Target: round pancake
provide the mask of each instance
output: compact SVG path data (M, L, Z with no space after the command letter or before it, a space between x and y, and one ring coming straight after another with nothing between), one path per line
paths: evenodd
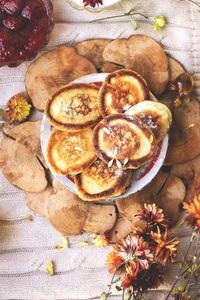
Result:
M81 83L73 83L64 87L55 93L47 102L45 113L47 118L51 124L55 127L60 130L67 131L78 131L90 127L94 126L101 118L98 107L99 95L99 90L97 86L91 84Z
M138 168L149 161L155 153L157 148L157 143L155 138L150 128L145 124L138 119L124 114L114 114L107 117L97 124L94 130L94 145L96 153L102 160L109 164L113 161L117 163L117 165L133 169Z
M110 168L106 163L99 159L97 159L90 167L86 169L81 173L74 176L76 186L78 191L79 197L84 200L91 201L100 199L104 199L114 197L123 194L130 183L131 178L132 174L131 170L118 169L116 165L113 164Z
M122 69L124 70L119 70L108 75L105 80L100 90L100 95L99 108L100 112L104 117L111 114L118 113L123 113L127 111L131 107L139 102L145 100L150 99L149 89L144 79L136 72L126 69Z
M93 130L89 128L78 132L70 132L54 130L50 135L47 147L46 155L48 163L51 169L57 174L61 175L76 174L81 172L88 167L95 161L96 157L94 150L93 143Z
M170 111L167 106L161 103L153 101L144 101L137 104L131 108L125 114L130 115L138 118L150 127L156 138L158 142L164 138L168 131L171 125L172 121L172 115Z

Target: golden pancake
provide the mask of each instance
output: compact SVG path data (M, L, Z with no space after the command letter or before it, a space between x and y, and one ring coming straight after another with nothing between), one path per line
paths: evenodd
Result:
M131 170L126 170L117 168L117 166L113 164L110 168L106 163L99 159L97 159L90 167L86 169L81 173L75 176L75 182L78 192L80 198L84 200L90 201L118 196L124 193L127 187L130 183L131 178L132 174Z
M78 132L70 132L54 130L51 134L49 138L46 155L48 163L50 167L55 173L60 175L77 174L81 172L88 167L94 162L96 158L93 145L93 130L89 128Z
M158 142L159 141L163 139L167 133L171 125L172 121L172 115L170 111L167 106L159 102L151 101L144 101L137 104L131 108L125 114L130 115L138 118L150 127L156 138Z
M114 114L107 117L97 124L94 130L94 145L96 153L99 157L107 163L116 162L119 167L121 166L132 169L138 168L149 161L155 153L157 148L157 143L155 138L150 128L146 124L142 122L138 119L124 114Z
M47 118L51 124L55 127L60 130L67 131L78 131L93 126L101 119L98 107L99 95L99 90L97 86L91 84L81 83L73 83L66 86L61 89L50 98L47 103L45 113Z
M100 112L104 117L111 114L118 113L123 113L127 111L131 107L139 102L145 100L150 99L149 89L144 79L136 72L127 69L123 69L112 73L107 76L100 90L100 97L99 108Z

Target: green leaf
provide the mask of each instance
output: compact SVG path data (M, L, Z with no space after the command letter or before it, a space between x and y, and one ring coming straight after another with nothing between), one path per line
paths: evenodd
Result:
M5 109L0 108L0 118L3 116L4 110Z
M107 300L109 296L110 295L105 292L101 292L103 293L100 295L100 300Z
M122 287L116 286L115 287L117 291L121 291L123 289L121 288Z
M134 31L137 30L138 26L138 25L135 19L133 18L131 18L131 26Z
M131 298L131 292L128 290L126 290L124 294L124 296L123 300L130 300Z
M112 281L112 284L116 283L120 281L120 277L116 278Z

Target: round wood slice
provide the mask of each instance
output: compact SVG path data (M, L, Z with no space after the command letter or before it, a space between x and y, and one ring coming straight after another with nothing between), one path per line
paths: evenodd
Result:
M31 151L29 147L14 140L8 137L4 137L1 143L0 148L0 166L2 169L4 175L10 183L28 192L39 192L44 190L47 186L47 182L44 170L40 163L36 157L35 153Z
M111 62L125 67L136 71L143 76L147 83L151 91L158 95L162 93L165 89L169 81L168 60L166 55L164 51L159 44L149 37L144 35L134 35L127 39L120 39L114 40L108 44L105 48L103 55L105 61Z
M165 162L166 165L173 165L179 163L185 162L194 158L200 154L200 103L195 100L190 101L183 101L182 105L178 108L174 108L174 116L173 125L171 129L169 146Z
M60 47L44 54L34 61L29 67L26 73L25 80L26 89L28 94L32 101L33 106L42 112L45 108L46 101L59 89L65 85L82 76L96 72L96 68L88 59L84 57L79 55L75 49L71 47Z
M89 40L83 41L75 45L75 47L77 51L80 55L84 56L90 60L96 67L98 69L100 69L104 63L103 54L103 52L106 46L109 44L110 40L108 39L91 39L93 40Z

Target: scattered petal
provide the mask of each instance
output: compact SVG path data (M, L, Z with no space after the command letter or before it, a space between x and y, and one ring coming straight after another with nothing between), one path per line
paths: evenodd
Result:
M51 276L55 275L54 267L54 263L51 261L50 260L47 264L46 270L49 275Z
M122 164L121 163L119 160L116 160L117 167L120 169L122 168Z
M91 245L91 243L87 241L78 241L78 244L81 246L87 246Z
M113 165L114 159L113 159L109 161L108 166L109 168Z
M67 237L63 236L62 235L63 243L60 243L56 244L55 248L58 249L66 248L70 248L70 246L69 239Z
M24 220L33 221L33 215L23 215L20 217Z
M105 133L110 134L110 130L108 128L104 127L104 129L103 129Z
M95 246L100 247L105 247L109 245L109 242L105 234L99 234L99 236L98 234L94 240L94 242Z
M125 158L124 163L123 161L123 166L124 168L126 164L127 164L129 160L129 158Z

